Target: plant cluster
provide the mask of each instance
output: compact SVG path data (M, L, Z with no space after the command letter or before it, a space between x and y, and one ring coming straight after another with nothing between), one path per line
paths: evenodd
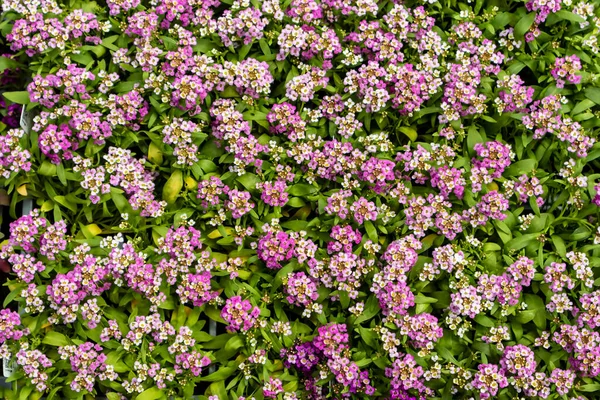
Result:
M4 390L5 398L90 399L190 399L195 393L203 400L322 399L594 399L600 388L600 147L597 141L600 122L600 12L595 2L582 0L471 1L439 0L3 0L0 33L7 52L0 59L0 83L8 88L0 105L0 183L10 196L11 227L0 254L11 266L10 292L0 313L0 355L16 362L13 390ZM19 217L18 204L24 198L34 199L34 212ZM31 126L20 126L21 105L33 117ZM209 321L217 322L218 335L208 334Z

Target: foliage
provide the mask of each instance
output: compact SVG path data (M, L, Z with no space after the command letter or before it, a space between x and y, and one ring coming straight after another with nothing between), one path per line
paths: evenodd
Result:
M13 53L0 57L0 73L30 82L4 92L0 145L0 183L11 197L10 237L3 242L1 257L12 265L11 294L0 311L0 353L16 361L15 386L6 398L133 398L139 400L190 398L197 391L201 399L448 398L592 398L600 387L600 260L598 107L600 103L599 17L595 2L550 0L457 2L452 0L422 2L309 0L111 0L92 2L77 0L3 0L0 33ZM19 104L33 116L31 127L15 127ZM33 199L36 209L29 216L16 215L22 199ZM208 334L209 321L217 322L218 335Z

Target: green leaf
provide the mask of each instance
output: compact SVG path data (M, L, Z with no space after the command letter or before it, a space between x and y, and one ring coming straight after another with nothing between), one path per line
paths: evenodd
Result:
M478 129L476 125L471 125L469 128L467 138L467 145L469 153L473 153L474 152L474 148L477 143L482 143L485 141L484 140Z
M488 242L483 245L483 249L485 253L490 252L496 251L500 251L502 250L501 246L496 243L490 242Z
M359 326L357 329L358 332L367 345L375 349L377 348L377 335L372 329L366 328Z
M55 196L53 200L57 203L67 208L74 213L77 212L77 205L72 203L63 196Z
M527 305L527 311L534 313L533 320L536 326L540 329L545 329L546 325L546 308L543 300L539 296L530 294L525 294L525 302Z
M57 170L56 168L57 175L59 179L63 186L66 186L67 184L66 176L66 172L62 163L60 163L56 165Z
M600 88L593 87L589 87L584 90L584 94L587 98L595 103L595 104L600 105Z
M89 53L85 52L83 52L79 54L71 54L70 56L71 60L75 61L80 64L84 66L86 66L94 62L94 60Z
M511 166L506 169L504 175L507 176L520 176L524 174L528 174L535 169L537 165L537 161L532 159L525 159L527 160L522 160L515 163L511 164Z
M520 340L523 335L523 328L521 324L515 321L511 321L511 327L515 335L515 338L517 341Z
M599 392L600 390L600 384L596 384L586 384L579 387L578 390L582 391L583 392Z
M159 399L166 398L166 394L163 390L158 388L159 387L152 387L145 390L136 397L135 400L155 400Z
M47 397L47 400L51 400L55 398L56 394L63 388L62 386L58 386L56 387L50 391ZM118 397L116 399L109 396L111 394L116 394L116 393L107 393L107 396L109 400L120 400L120 397L117 393L117 395Z
M15 297L20 296L20 295L22 291L27 285L26 283L19 283L21 284L16 284L15 286L5 298L3 303L3 307L7 308L6 307Z
M57 171L57 167L56 164L54 164L46 160L44 160L40 166L37 173L43 176L56 176Z
M316 193L318 189L315 187L311 185L307 184L296 184L288 188L288 193L293 196L303 196L312 194Z
M222 381L230 376L238 369L234 367L220 367L217 371L205 377L198 379L200 381L207 382L211 382Z
M556 251L561 257L565 257L566 255L566 247L564 242L563 239L556 235L552 235L551 238Z
M202 170L206 173L217 171L218 168L216 164L210 160L202 159L203 160L199 160L197 164L199 165Z
M525 311L521 311L518 313L516 318L519 323L524 324L529 322L533 320L535 316L536 312L535 311L527 310L523 310Z
M17 91L13 92L5 92L1 94L8 100L14 103L19 104L25 105L30 103L30 99L29 94L27 91Z
M410 127L399 127L398 130L408 137L413 142L417 140L418 136L418 134L416 130Z
M215 382L210 385L209 388L210 393L217 395L218 400L219 399L227 399L228 397L228 393L226 389L225 388L225 384L224 380L220 380L220 381Z
M222 334L215 337L211 340L203 344L203 348L210 349L218 349L223 348L223 347L229 340L235 334L224 333L226 334Z
M379 313L381 309L379 305L379 302L376 296L370 295L365 304L364 310L362 314L358 316L356 320L355 319L355 324L359 324L372 318Z
M11 59L6 57L0 57L0 72L1 74L4 70L17 68L20 64L14 60Z
M207 39L197 39L197 43L194 47L193 45L193 51L205 54L211 53L209 52L216 47L214 43L211 40Z
M54 331L50 331L45 334L45 335L42 341L42 343L47 344L53 346L66 346L70 344L69 340L68 339L64 334Z
M364 223L365 228L367 232L368 236L373 242L377 243L378 239L378 237L376 229L372 222L368 220L367 219Z
M299 208L303 207L306 203L301 198L295 197L291 197L287 204L287 205L294 208Z
M204 311L205 315L216 322L225 323L225 320L221 317L220 312L216 307L212 306L207 306Z
M519 40L523 38L526 33L528 32L534 21L537 13L533 13L529 13L524 16L515 24L514 31L515 38Z
M490 328L495 326L495 324L492 319L491 319L483 314L479 314L475 317L475 321L479 324L485 327L490 327Z
M30 398L30 396L33 390L33 386L25 386L18 391L19 396L19 400L29 400Z
M237 51L239 61L242 61L246 56L249 52L252 46L252 44L242 45Z
M113 201L120 213L124 213L129 211L130 206L129 203L125 197L119 189L112 187L111 188L111 192L110 194Z
M425 296L421 294L417 294L414 299L416 305L417 304L426 304L437 303L438 301L438 299L430 297Z
M585 99L580 102L571 110L571 114L574 115L580 114L582 112L594 106L595 103L591 100L589 99Z
M539 235L539 233L533 233L529 234L525 234L515 238L509 241L506 245L509 249L518 250L519 250L525 247L536 240Z
M114 86L113 90L117 93L125 93L129 92L133 90L137 82L133 81L123 81Z
M182 171L178 169L175 169L165 184L163 188L162 197L168 204L172 204L176 201L183 186L183 180Z
M267 42L264 38L259 40L259 45L264 55L270 56L271 54L271 52L270 47Z
M568 20L569 21L578 23L585 22L585 18L581 17L581 16L569 11L563 9L559 11L553 15L558 21Z
M237 178L237 181L241 183L247 190L256 190L256 187L257 183L261 182L261 180L257 175L250 173L245 173L245 174Z
M229 359L237 353L240 348L244 346L244 341L240 335L235 335L230 337L228 341L226 342L225 346L215 353L215 358L218 360L225 360Z

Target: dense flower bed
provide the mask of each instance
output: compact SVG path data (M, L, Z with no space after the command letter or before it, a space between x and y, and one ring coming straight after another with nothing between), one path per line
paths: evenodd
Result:
M189 399L195 392L202 399L485 399L489 398L596 399L600 390L600 203L599 86L599 12L594 1L574 0L478 1L270 0L2 0L0 31L10 53L0 57L3 86L27 79L26 87L7 90L0 105L0 183L11 197L10 212L14 219L0 254L11 265L10 293L0 314L0 355L16 361L13 390L4 390L5 398L90 399ZM35 211L19 217L18 206L23 197L33 199ZM20 104L34 117L30 129L19 125ZM217 336L208 333L209 321L217 322Z

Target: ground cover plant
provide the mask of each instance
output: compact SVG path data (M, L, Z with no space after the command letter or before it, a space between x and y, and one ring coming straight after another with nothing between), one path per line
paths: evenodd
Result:
M0 187L11 221L0 254L11 277L0 318L0 354L17 365L2 396L9 399L188 399L197 394L200 399L597 399L600 391L600 192L600 146L597 142L600 111L599 14L596 2L576 0L477 1L271 0L3 0L0 29L4 49L0 64L3 98L0 103ZM19 215L21 200L33 199L34 211ZM217 334L209 334L209 321L217 322ZM28 113L19 121L21 106Z

